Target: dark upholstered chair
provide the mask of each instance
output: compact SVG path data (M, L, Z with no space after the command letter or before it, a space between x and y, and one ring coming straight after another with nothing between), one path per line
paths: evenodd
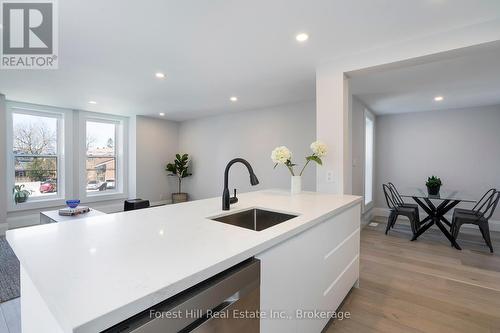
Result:
M396 221L399 216L406 216L410 221L411 228L414 235L419 231L420 225L419 214L418 207L407 207L399 205L396 198L394 193L391 188L388 184L383 184L383 189L387 204L390 210L390 214L388 220L386 229L385 234L393 227Z
M452 221L451 232L452 236L456 239L458 236L460 228L463 224L473 224L478 226L485 242L489 248L491 253L493 253L493 249L489 229L489 220L493 214L497 206L500 199L500 193L496 190L489 190L477 204L481 203L481 206L476 205L473 210L455 210Z
M140 209L149 208L150 207L150 203L149 200L137 199L132 199L130 200L126 200L124 203L124 211L128 211Z

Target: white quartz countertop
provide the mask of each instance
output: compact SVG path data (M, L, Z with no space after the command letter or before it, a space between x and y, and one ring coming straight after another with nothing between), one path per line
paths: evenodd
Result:
M64 332L95 333L114 325L232 266L265 250L360 202L361 198L356 196L325 194L310 192L293 195L283 191L270 190L239 194L239 203L232 205L229 212L221 210L221 197L153 208L106 215L72 221L11 230L7 232L7 239L34 285ZM259 232L209 220L211 217L243 210L248 208L261 208L299 215L298 217Z

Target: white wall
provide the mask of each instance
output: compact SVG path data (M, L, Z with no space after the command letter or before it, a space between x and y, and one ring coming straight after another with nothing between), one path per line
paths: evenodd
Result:
M326 62L319 65L316 70L317 135L328 144L332 153L325 158L324 167L317 170L317 188L320 192L343 193L349 193L352 180L350 131L351 117L349 101L349 88L345 78L345 73L352 71L431 55L439 57L438 53L500 40L500 19L493 20L459 28L453 30L435 34L422 36L416 39L406 40L390 45L385 45L379 48L374 48L358 54L353 54ZM334 182L328 182L325 174L329 171L333 171L335 176Z
M3 157L6 156L6 145L7 147L5 131L6 125L6 115L5 96L0 93L0 129L2 129L0 132L0 234L3 234L7 228L7 210L6 185L6 159Z
M236 157L242 157L249 161L260 181L259 185L254 187L250 186L248 173L244 165L238 164L233 166L230 173L229 182L230 189L236 188L241 192L269 188L279 188L290 189L290 175L286 167L279 167L273 171L273 164L270 158L271 152L276 146L285 145L294 153L294 162L303 166L305 156L311 153L308 145L316 139L315 120L315 102L308 102L264 109L227 114L182 122L180 126L180 151L192 155L192 168L193 176L185 180L185 190L190 194L192 199L198 199L222 195L223 183L223 174L227 162ZM314 165L309 165L304 174L302 187L306 190L315 190L315 169Z
M444 189L455 190L478 199L488 189L492 187L500 188L500 106L461 109L378 116L376 136L376 207L387 207L381 188L382 183L393 182L398 188L417 187L425 188L425 182L428 176L433 175L439 176L444 184ZM500 208L492 219L500 221Z
M357 98L353 97L352 102L352 194L362 196L364 195L364 162L365 158L364 145L365 147L364 138L364 132L365 128L364 115L365 105Z
M178 150L179 144L179 123L153 118L138 116L136 119L136 142L137 146L136 157L136 189L137 197L150 200L152 203L169 201L171 192L177 192L177 181L172 177L168 177L165 168L167 163L173 161Z

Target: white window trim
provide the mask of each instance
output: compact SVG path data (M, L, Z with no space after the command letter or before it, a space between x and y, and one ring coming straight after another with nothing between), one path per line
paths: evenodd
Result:
M364 151L363 158L363 197L365 198L366 188L366 129L366 118L370 118L373 123L373 141L372 164L372 200L366 204L364 198L363 199L363 214L373 208L374 204L374 200L375 188L374 189L375 181L375 133L376 129L375 118L374 114L365 108L363 118L363 148L364 146L363 153Z
M65 197L72 192L73 185L72 182L72 153L65 148L72 145L72 136L70 135L72 127L73 113L71 110L25 103L6 101L7 118L6 135L7 149L6 153L7 169L7 182L7 209L9 212L14 211L20 211L50 207L60 206L65 204ZM18 113L29 114L37 116L46 116L58 118L57 132L58 140L58 189L57 196L42 196L36 199L30 198L27 202L15 205L12 194L12 189L15 183L14 169L13 136L13 113Z
M123 117L96 113L81 111L79 113L79 140L75 151L78 151L79 160L78 163L78 171L79 197L82 203L88 203L129 198L128 197L128 118ZM86 170L86 159L87 155L86 146L86 121L105 122L120 125L116 127L116 138L115 145L117 149L116 154L116 177L115 181L118 186L115 190L92 194L88 194L86 190L87 179Z

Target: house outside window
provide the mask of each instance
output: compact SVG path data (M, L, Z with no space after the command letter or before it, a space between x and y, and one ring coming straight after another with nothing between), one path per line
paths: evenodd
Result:
M80 140L81 144L80 149L80 198L85 201L90 202L102 200L119 199L127 197L127 183L125 175L127 174L127 129L128 123L126 118L85 112L80 112Z

